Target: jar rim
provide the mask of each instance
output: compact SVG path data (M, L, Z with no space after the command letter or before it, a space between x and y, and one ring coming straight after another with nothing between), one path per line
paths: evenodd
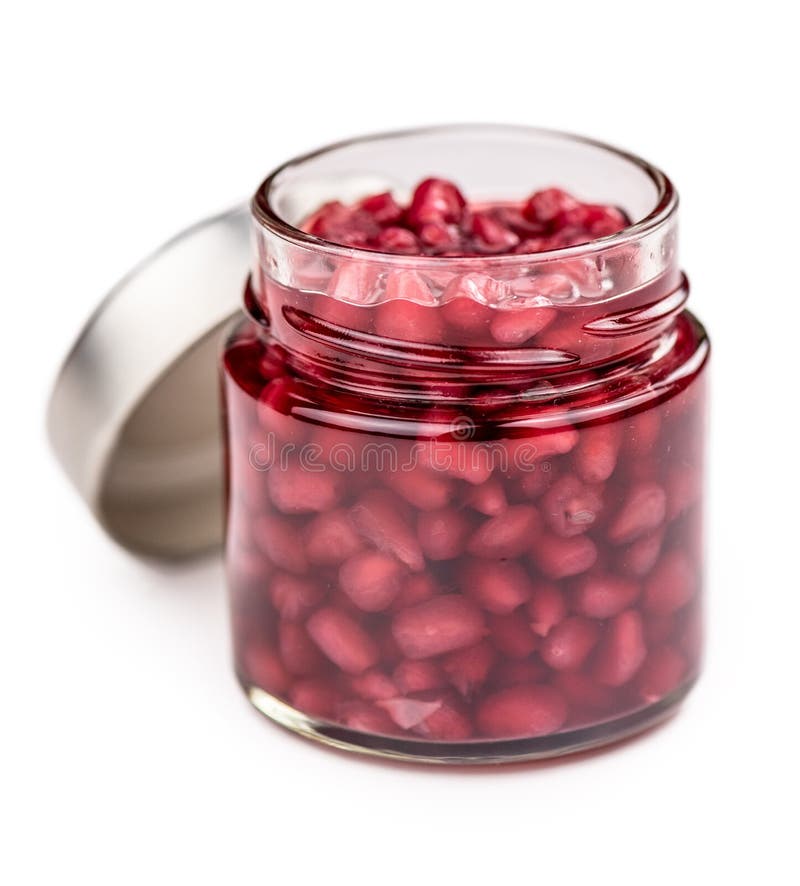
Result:
M279 237L296 245L341 258L354 259L407 266L411 258L419 269L439 267L454 262L466 265L503 267L584 257L635 241L656 229L674 215L679 202L677 192L668 176L657 167L637 155L599 140L560 130L520 125L476 123L465 123L407 128L363 135L330 143L312 151L293 157L276 168L260 185L251 201L251 212L256 222ZM533 253L462 256L411 256L340 244L320 238L293 225L280 216L272 204L272 194L281 175L288 170L324 155L354 145L395 138L400 139L424 135L488 133L518 135L559 139L592 147L616 156L639 168L655 185L657 194L655 206L645 216L613 234L576 245Z

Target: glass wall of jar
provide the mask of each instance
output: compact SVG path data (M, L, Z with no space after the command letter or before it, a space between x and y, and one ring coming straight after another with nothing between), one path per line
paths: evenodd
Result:
M237 675L254 706L295 731L353 750L438 762L482 762L544 757L602 744L642 730L672 713L697 679L701 652L702 494L707 336L685 305L689 286L676 261L676 193L664 174L636 157L585 139L521 127L463 126L394 133L339 144L285 164L264 182L253 200L256 260L245 296L246 314L229 335L223 362L227 441L227 560ZM607 236L534 253L406 255L323 239L309 231L308 219L332 200L350 206L371 195L389 192L400 207L408 204L416 184L432 175L457 182L473 209L502 207L513 224L525 225L519 210L528 194L555 185L587 202L620 208L625 226Z

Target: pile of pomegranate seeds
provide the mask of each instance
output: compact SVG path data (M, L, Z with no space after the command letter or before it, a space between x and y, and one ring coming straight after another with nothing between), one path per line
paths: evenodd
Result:
M456 185L443 179L429 178L418 185L408 206L402 207L389 192L370 196L350 207L336 201L325 204L303 225L306 231L324 240L347 246L405 255L477 256L536 253L580 244L611 235L625 228L630 222L624 213L616 207L581 202L561 189L551 188L535 192L526 202L469 205Z

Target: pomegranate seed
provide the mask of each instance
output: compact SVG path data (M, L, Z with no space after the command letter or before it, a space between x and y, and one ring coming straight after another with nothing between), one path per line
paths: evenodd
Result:
M591 677L579 672L560 671L555 677L553 682L555 687L563 694L571 705L596 711L612 709L615 703L615 694L610 688L596 683Z
M342 565L339 571L339 586L358 608L370 612L379 612L388 608L400 592L403 575L403 567L393 556L377 551L364 551L355 554Z
M323 591L311 581L285 572L277 572L273 577L269 587L269 594L272 604L284 619L294 621L303 619L320 603L324 595Z
M380 550L393 555L413 571L421 571L425 564L423 553L415 534L398 511L396 500L391 494L378 490L373 490L364 494L349 513L360 534Z
M400 227L387 227L374 238L374 246L381 251L397 254L413 255L421 253L421 245L419 240L412 232Z
M289 684L290 678L282 662L276 653L261 645L252 645L244 649L242 667L246 681L272 694L279 695L284 693Z
M533 548L533 561L545 576L552 579L559 579L579 574L590 569L597 559L597 549L594 543L583 534L569 538L562 538L550 533L545 533L535 540Z
M641 698L649 704L654 703L678 688L687 672L687 663L681 654L671 647L663 646L649 654L637 678L637 689Z
M413 228L418 228L427 223L435 222L454 223L460 222L467 202L456 186L450 182L434 178L430 178L423 181L417 186L406 214L407 221Z
M386 338L403 342L436 343L443 338L437 308L421 305L404 299L396 301L388 301L378 306L375 315L375 329L378 334Z
M283 376L270 382L263 388L256 407L260 424L269 433L274 434L278 441L298 444L302 443L307 435L308 427L305 423L294 417L290 414L297 395L297 386L295 382Z
M415 471L405 472L387 472L386 477L386 483L392 490L414 506L424 511L435 511L443 508L453 499L454 489L452 480L439 474L418 467Z
M606 574L591 574L580 578L570 597L572 609L579 614L591 618L606 619L616 615L628 608L639 597L640 587L632 581Z
M668 505L667 510L667 519L671 521L682 515L700 499L702 491L702 476L700 470L684 464L671 470L668 475L666 484Z
M399 594L396 598L392 606L393 611L415 605L431 598L440 593L440 589L435 580L428 573L416 573L407 577Z
M396 641L405 656L414 659L424 659L475 644L484 636L486 629L482 614L476 605L461 595L454 594L437 597L413 607L402 610L395 615L392 624L392 631Z
M449 680L462 696L469 697L477 690L481 688L487 679L495 658L495 654L491 645L485 640L471 646L451 652L442 658L442 667Z
M550 529L557 535L565 538L581 534L589 530L598 518L603 504L602 498L597 490L586 486L573 475L565 475L556 480L542 498L541 512Z
M287 670L293 675L306 676L318 671L322 662L319 651L310 638L304 626L293 621L284 621L279 625L278 640L281 658Z
M462 589L483 608L496 614L508 614L528 600L532 592L532 585L525 570L516 562L503 560L497 561L476 559L463 564L460 576Z
M566 602L561 592L556 585L552 584L541 583L534 586L530 599L526 606L532 632L541 637L546 637L554 626L560 623L567 615L567 609Z
M555 309L547 307L522 308L497 310L491 324L491 333L496 342L503 345L521 345L535 336L549 325L556 318Z
M472 521L461 511L451 508L445 508L440 510L420 513L418 519L418 535L421 546L427 558L433 561L440 561L454 559L463 553L468 538L472 530Z
M296 514L326 511L335 506L340 494L340 476L331 470L313 471L304 470L299 464L293 463L284 470L275 465L267 472L267 480L270 497L275 507L283 513Z
M478 251L503 253L513 250L520 241L519 236L507 227L490 211L477 211L472 214L469 230L478 240Z
M325 719L333 718L339 702L339 694L330 681L318 678L311 678L294 682L289 691L289 700L293 707L306 714Z
M523 215L527 220L549 225L555 221L559 215L580 205L576 199L559 188L549 188L534 193L528 200L523 209Z
M486 698L480 705L477 712L477 724L480 732L487 737L503 738L537 737L555 732L563 725L567 715L567 707L562 695L550 686L518 686L501 690Z
M597 651L593 668L593 674L600 683L615 687L623 685L632 679L641 666L647 654L644 638L641 616L634 610L627 610L614 617L609 623Z
M398 694L398 686L394 680L381 671L377 670L371 670L349 678L348 684L354 693L361 698L368 701L374 701L394 697Z
M397 665L393 673L393 679L399 692L405 695L412 693L442 688L447 685L447 678L441 667L435 661L427 660L404 660ZM393 695L398 695L397 691Z
M515 505L509 507L502 513L485 521L473 535L468 544L468 550L473 555L490 558L508 558L518 556L530 549L541 528L541 519L535 507L524 505Z
M649 454L658 442L661 425L660 413L654 409L648 409L638 413L629 420L623 439L623 447L631 454L644 456Z
M621 432L618 425L607 423L590 428L584 429L581 433L580 439L573 453L573 461L578 475L587 483L602 483L610 477L616 467L617 459L621 443Z
M607 534L610 541L615 544L626 544L650 532L660 526L666 516L666 495L662 487L654 483L639 483L632 488L621 508L609 527Z
M392 225L400 221L403 216L403 209L396 201L390 192L385 192L366 197L358 204L360 209L364 210L372 216L375 221L382 225Z
M653 532L636 540L622 550L618 558L619 569L626 574L636 577L642 577L648 574L658 559L662 546L664 535L664 529L658 529Z
M508 504L503 484L498 480L489 479L479 486L472 487L466 491L464 498L465 503L480 513L486 516L496 516L507 510Z
M370 636L353 618L343 611L330 607L317 610L306 624L311 637L324 654L342 670L350 674L361 674L376 664L380 656L379 650Z
M645 581L644 606L648 611L663 615L672 613L683 607L693 598L697 585L697 579L694 569L685 554L680 550L672 550L663 555Z
M362 548L362 543L346 511L342 510L334 510L316 517L307 526L304 533L306 554L310 562L321 565L339 565Z
M361 732L383 735L395 735L399 732L390 717L383 711L372 705L362 702L349 702L338 707L337 714L338 721L347 728Z
M258 547L274 565L294 573L305 573L308 568L305 550L298 534L293 525L279 518L265 515L258 518L253 526L254 538Z
M418 230L419 239L429 253L436 254L445 254L457 248L460 243L460 232L457 226L436 221L423 224Z
M527 619L521 612L516 611L509 614L489 615L489 630L492 641L500 652L511 659L524 659L531 655L537 646L537 639L530 629Z
M361 261L343 261L334 272L327 287L327 294L332 298L320 300L325 307L331 307L341 302L349 303L354 306L368 305L374 301L374 293L378 278L378 269L369 263ZM340 315L344 318L361 316L354 311ZM325 318L335 322L333 315ZM339 325L347 326L346 322ZM324 313L319 315L325 317Z
M470 738L472 734L472 727L469 718L463 708L451 694L446 693L438 698L440 706L425 718L414 730L418 734L423 736L429 740L444 742L455 742L464 741ZM424 694L432 697L433 693Z
M577 616L572 616L565 619L552 629L542 641L540 648L540 656L547 665L555 670L578 670L598 641L601 632L596 622Z

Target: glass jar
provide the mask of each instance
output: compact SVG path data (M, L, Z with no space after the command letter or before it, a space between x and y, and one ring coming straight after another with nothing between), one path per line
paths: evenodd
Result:
M634 156L586 139L523 127L453 126L369 137L335 145L287 163L265 180L252 201L256 260L244 298L246 311L227 339L223 362L227 467L227 561L237 675L252 703L267 716L297 732L349 750L434 762L483 762L545 757L600 745L641 731L671 714L697 680L701 652L702 494L707 335L685 306L689 287L676 259L677 196L666 175ZM588 243L536 254L469 257L391 255L329 243L301 230L302 221L327 201L349 202L385 190L405 200L416 183L432 174L454 180L472 200L520 200L538 188L555 185L585 200L619 206L634 221L623 231Z

